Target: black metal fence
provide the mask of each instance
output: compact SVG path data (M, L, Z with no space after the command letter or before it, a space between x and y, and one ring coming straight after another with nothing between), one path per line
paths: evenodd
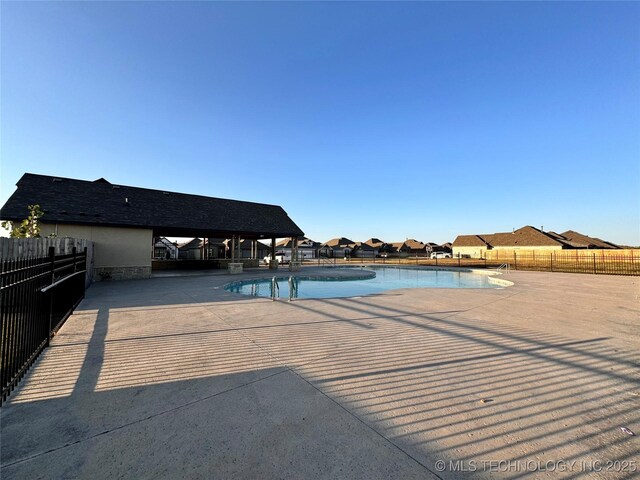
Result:
M2 391L0 403L4 401L51 339L73 310L84 297L87 260L86 248L81 253L74 250L72 254L56 256L52 246L47 257L11 259L0 261L0 379Z
M508 265L510 269L521 270L616 275L640 276L640 251L621 251L622 253L609 252L605 254L601 252L573 251L545 252L534 253L530 252L514 252L501 256L493 255L489 258L469 258L459 257L449 258L401 257L369 257L321 258L304 261L305 264L329 265L357 263L366 263L400 265L411 265L472 268L497 268L504 264Z

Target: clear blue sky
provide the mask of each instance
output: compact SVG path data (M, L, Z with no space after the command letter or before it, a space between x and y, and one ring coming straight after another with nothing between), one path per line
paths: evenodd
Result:
M92 180L101 177L116 183L282 205L308 236L320 242L341 235L360 241L375 236L391 242L409 237L442 243L460 234L506 231L528 224L559 232L569 229L621 243L640 245L640 3L483 3L331 3L1 2L1 204L24 171Z

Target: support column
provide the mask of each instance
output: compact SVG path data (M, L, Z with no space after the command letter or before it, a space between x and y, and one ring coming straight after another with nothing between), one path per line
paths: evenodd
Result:
M240 238L235 235L232 235L231 242L231 261L228 265L229 273L232 274L239 274L243 272L243 265L241 259L237 255L236 247L240 242Z
M276 250L275 248L276 242L276 238L272 236L271 243L271 251L269 265L269 269L271 269L276 270L278 266L277 265L275 258L275 254Z
M231 242L231 262L234 263L235 261L235 235L232 235Z
M291 237L291 245L292 249L291 252L291 258L289 266L289 271L296 271L300 268L298 252L298 237Z

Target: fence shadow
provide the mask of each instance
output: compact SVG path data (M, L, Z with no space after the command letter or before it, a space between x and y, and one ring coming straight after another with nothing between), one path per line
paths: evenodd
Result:
M116 476L125 468L141 477L170 475L192 467L195 473L217 471L222 476L313 475L313 468L339 478L346 471L368 478L410 477L461 478L463 468L478 478L559 476L574 478L588 473L600 462L628 462L638 457L640 445L618 427L640 430L639 354L612 346L605 335L579 339L541 331L517 318L498 323L478 315L479 303L439 302L451 308L421 309L401 295L287 302L209 295L216 283L200 278L138 282L135 295L126 282L98 288L69 321L3 409L3 478L26 476L46 466L52 477L82 471L88 476L100 470ZM569 465L560 473L540 470L545 465ZM491 470L507 460L509 470ZM445 461L445 471L439 471L438 460ZM630 472L611 472L623 477Z

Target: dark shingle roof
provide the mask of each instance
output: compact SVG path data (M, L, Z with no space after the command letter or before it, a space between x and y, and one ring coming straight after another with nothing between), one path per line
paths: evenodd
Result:
M209 197L111 184L101 179L95 182L26 173L17 183L18 188L5 204L0 212L0 219L18 221L28 217L27 205L38 204L44 212L42 223L60 223L84 225L152 228L157 236L226 236L234 234L270 237L300 236L304 234L280 206Z

